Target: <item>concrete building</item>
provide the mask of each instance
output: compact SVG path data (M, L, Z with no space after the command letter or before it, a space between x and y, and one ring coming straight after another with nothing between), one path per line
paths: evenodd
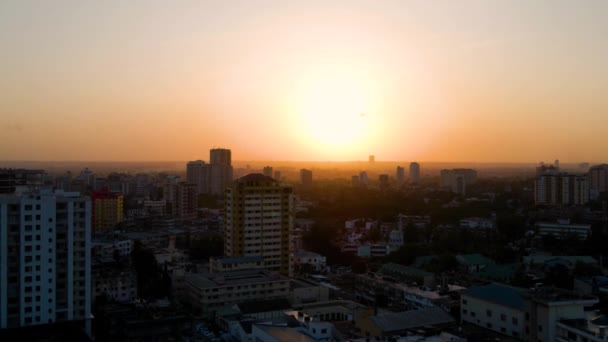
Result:
M289 299L291 303L296 304L308 303L321 302L329 300L330 287L329 287L311 280L300 278L292 278L291 281L290 294Z
M284 298L289 297L290 279L281 276L277 273L264 270L242 270L240 271L228 272L213 274L194 274L186 275L185 282L186 292L190 303L204 315L211 315L213 312L226 305L250 301Z
M388 174L380 174L379 177L379 187L381 190L385 190L389 188L389 178Z
M117 224L124 221L124 198L121 192L110 192L107 186L100 191L91 193L92 211L92 227L94 233L104 233L113 231Z
M193 222L197 216L198 203L197 186L194 184L183 182L181 182L177 184L176 183L174 193L175 196L172 200L171 205L173 217L175 217L179 223Z
M242 270L257 269L264 269L264 259L260 256L249 256L247 257L213 257L209 259L209 263L210 273L219 273Z
M195 161L191 161L187 163L187 182L192 184L196 184L197 194L208 194L211 192L210 187L210 182L211 168L210 164L208 164L201 160L197 160Z
M582 240L586 240L591 234L591 224L571 224L569 220L559 220L555 223L545 222L540 222L536 223L536 228L539 235L544 236L550 235L555 237L559 239L566 237L570 235L575 235Z
M313 178L312 171L307 169L301 169L300 172L300 177L301 185L308 188L312 186Z
M105 266L99 265L92 268L92 297L94 301L99 297L104 297L115 302L129 303L137 299L137 274L132 270L128 268L124 269L118 269L113 266Z
M326 257L316 253L308 251L298 251L293 253L293 266L296 270L300 268L304 265L309 265L312 270L317 272L322 270L326 268Z
M557 325L560 320L580 319L586 316L584 309L598 302L596 298L554 288L541 288L534 291L495 284L473 287L464 291L461 296L461 321L474 324L505 335L528 341L551 342L557 340L558 330Z
M396 181L398 186L400 186L404 184L405 180L405 170L403 167L399 166L397 166L396 171Z
M282 175L280 171L276 170L274 172L274 179L280 182L281 181L281 177Z
M227 187L229 187L232 182L233 174L233 168L231 164L231 150L227 149L210 149L210 166L211 170L210 179L210 193L214 195L223 195Z
M273 178L273 168L270 166L265 166L263 169L263 175L269 177Z
M360 186L365 187L367 187L369 183L368 176L367 172L365 171L361 171L359 174L359 178Z
M356 325L364 335L379 338L385 338L393 336L404 335L422 328L433 327L440 329L455 326L455 322L451 315L439 308L433 307L416 310L412 310L401 312L382 313L377 315L364 318L355 323Z
M461 219L459 223L460 228L467 229L478 230L476 229L483 230L492 230L496 228L495 222L490 219L478 217L471 217L469 218Z
M595 312L588 314L587 318L575 319L562 319L557 322L557 331L556 342L604 342L608 341L608 317Z
M608 164L599 164L601 165L596 165L590 168L588 172L589 186L590 199L596 200L602 193L608 192Z
M90 335L91 293L91 254L91 203L88 197L84 197L76 193L46 190L23 190L16 188L13 193L0 195L0 328L11 328L52 323L62 321L82 321L85 329Z
M410 163L409 171L409 175L410 181L413 184L418 184L420 181L420 166L417 162L414 162Z
M467 186L476 183L477 179L477 171L470 169L445 169L440 171L440 186L451 189L451 191L457 194L465 195Z
M289 241L294 222L293 215L293 201L292 188L286 185L282 185L272 178L259 174L250 174L237 180L227 189L225 196L226 214L224 234L224 254L229 257L243 257L262 256L267 269L286 275L290 274L290 246Z
M20 169L0 168L0 194L5 193L14 193L17 187L36 187L42 185L45 174L44 170Z
M589 200L590 191L589 184L589 178L585 175L577 175L559 172L554 169L550 169L539 167L541 171L537 175L535 181L534 196L536 205L557 206L585 205Z

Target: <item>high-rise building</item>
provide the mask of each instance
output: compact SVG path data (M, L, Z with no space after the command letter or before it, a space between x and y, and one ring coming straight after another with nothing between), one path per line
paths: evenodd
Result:
M0 194L0 328L11 328L45 324L63 321L79 321L90 335L91 329L91 279L90 274L91 252L91 203L88 197L84 197L79 194L47 189L26 190L16 188L12 193Z
M397 185L401 186L402 185L404 184L405 180L405 170L403 167L399 166L397 166L396 171L396 177Z
M375 161L375 156L373 155L369 155L369 158L368 159L370 163L374 163Z
M91 193L92 213L92 228L94 233L101 233L113 231L116 225L124 221L124 199L122 193L118 192L110 192L109 188L105 187L100 191Z
M273 168L271 166L267 166L263 168L263 174L268 177L273 177Z
M44 174L45 174L43 170L19 169L10 169L2 168L0 171L0 193L13 193L17 187L21 187L26 186L34 187L42 185L43 181Z
M535 202L537 205L556 206L585 205L589 200L589 181L586 175L577 175L554 171L538 174L535 180Z
M278 181L281 181L281 172L279 171L274 171L274 179Z
M241 257L262 256L265 267L269 270L276 271L288 276L290 269L290 233L293 227L293 205L292 188L287 185L283 185L271 178L260 174L250 174L233 182L226 191L225 198L225 213L226 217L224 232L225 236L224 255L230 257Z
M600 197L601 194L608 192L608 164L599 164L601 165L596 165L590 168L588 172L590 199L594 200Z
M366 171L362 171L359 173L359 177L360 185L363 187L367 187L368 185L368 175Z
M418 184L420 180L420 165L416 162L411 162L410 165L409 173L410 181L413 184Z
M231 150L229 149L215 148L210 150L210 164L224 165L231 166Z
M305 187L310 187L312 186L313 178L312 171L307 169L301 169L300 171L300 175L301 185Z
M180 183L165 185L171 188L170 193L174 197L167 199L166 197L165 199L172 215L179 223L192 222L197 218L198 201L197 188L196 184L193 184L185 182L178 182Z
M210 163L211 167L210 180L210 193L216 195L223 195L226 188L231 185L233 174L233 168L231 164L231 151L228 149L210 149Z
M197 160L195 161L191 161L187 163L187 182L192 184L196 184L197 190L197 194L210 194L210 173L211 169L210 165L201 160Z
M388 174L380 174L379 177L379 188L382 190L388 189L389 185L389 178Z
M353 176L352 177L352 186L356 188L356 187L360 187L360 183L359 176L355 175Z

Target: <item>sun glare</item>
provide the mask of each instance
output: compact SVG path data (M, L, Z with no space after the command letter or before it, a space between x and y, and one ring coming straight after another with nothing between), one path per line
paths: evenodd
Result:
M331 149L336 152L344 152L349 149L359 146L365 141L370 129L370 123L369 118L372 108L370 91L361 83L346 79L335 79L333 80L320 80L312 83L299 94L295 110L299 123L299 127L308 144L312 144L316 147Z

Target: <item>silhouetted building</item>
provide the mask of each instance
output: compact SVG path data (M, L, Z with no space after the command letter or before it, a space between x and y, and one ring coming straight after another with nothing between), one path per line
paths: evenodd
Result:
M352 186L355 187L359 187L360 185L360 183L359 176L354 175L353 177L352 175Z
M416 162L411 162L410 165L409 173L410 181L413 184L418 184L420 180L420 165Z
M231 151L228 149L210 149L210 156L211 172L210 177L210 193L216 195L223 195L226 188L231 184L233 175L233 168L231 164Z
M16 187L31 186L35 187L36 186L42 185L43 181L44 174L45 174L43 170L19 169L10 169L2 168L0 171L0 193L12 193L15 191Z
M167 204L168 213L173 217L177 219L177 221L181 223L194 221L197 216L198 203L197 186L198 185L185 182L171 182L164 185L164 198Z
M476 183L477 179L477 172L472 169L445 169L440 171L440 186L451 189L451 191L458 194L465 195L467 186Z
M259 174L250 174L233 182L226 192L225 199L225 213L226 217L224 233L224 254L228 257L240 257L261 256L267 269L288 275L290 270L290 253L289 239L293 224L293 209L292 188L286 185L282 185L272 178Z
M281 181L281 172L279 171L274 171L274 179L278 181Z
M397 166L396 171L396 177L397 185L403 185L403 184L405 181L405 170L403 167L399 166Z
M375 161L375 157L374 155L370 155L369 157L369 161L370 163L374 163Z
M535 203L538 205L556 206L585 205L589 200L589 182L587 176L583 175L576 175L554 171L550 171L537 175L535 182Z
M608 164L602 164L591 167L588 172L589 184L590 199L596 199L603 193L608 192Z
M82 325L90 335L91 299L90 255L91 247L91 203L88 197L79 194L47 189L35 190L16 189L13 194L0 194L0 328L14 328L24 326L40 325L62 321L83 321Z
M273 168L271 166L267 166L263 168L263 174L268 177L273 177Z
M201 160L197 160L195 161L191 161L187 163L187 182L189 183L196 184L197 188L197 194L210 194L210 180L211 168L210 164L208 164Z
M300 171L300 175L301 185L305 187L310 187L312 186L313 178L312 171L307 169L301 169Z
M91 193L92 211L92 227L94 233L101 233L113 231L116 225L124 221L124 198L121 192L111 192L107 186L100 191Z
M359 177L360 185L363 187L367 187L368 185L368 176L366 171L363 171L359 173Z
M389 178L388 174L380 174L379 177L379 188L382 190L384 190L388 188L389 186Z

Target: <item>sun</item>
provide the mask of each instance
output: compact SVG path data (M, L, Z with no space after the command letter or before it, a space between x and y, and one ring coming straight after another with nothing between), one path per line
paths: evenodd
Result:
M334 151L339 150L343 151L360 145L366 138L370 129L369 120L372 108L370 99L371 92L366 88L365 83L349 78L326 78L312 82L304 89L299 94L295 108L299 128L309 143L321 148L328 148Z

